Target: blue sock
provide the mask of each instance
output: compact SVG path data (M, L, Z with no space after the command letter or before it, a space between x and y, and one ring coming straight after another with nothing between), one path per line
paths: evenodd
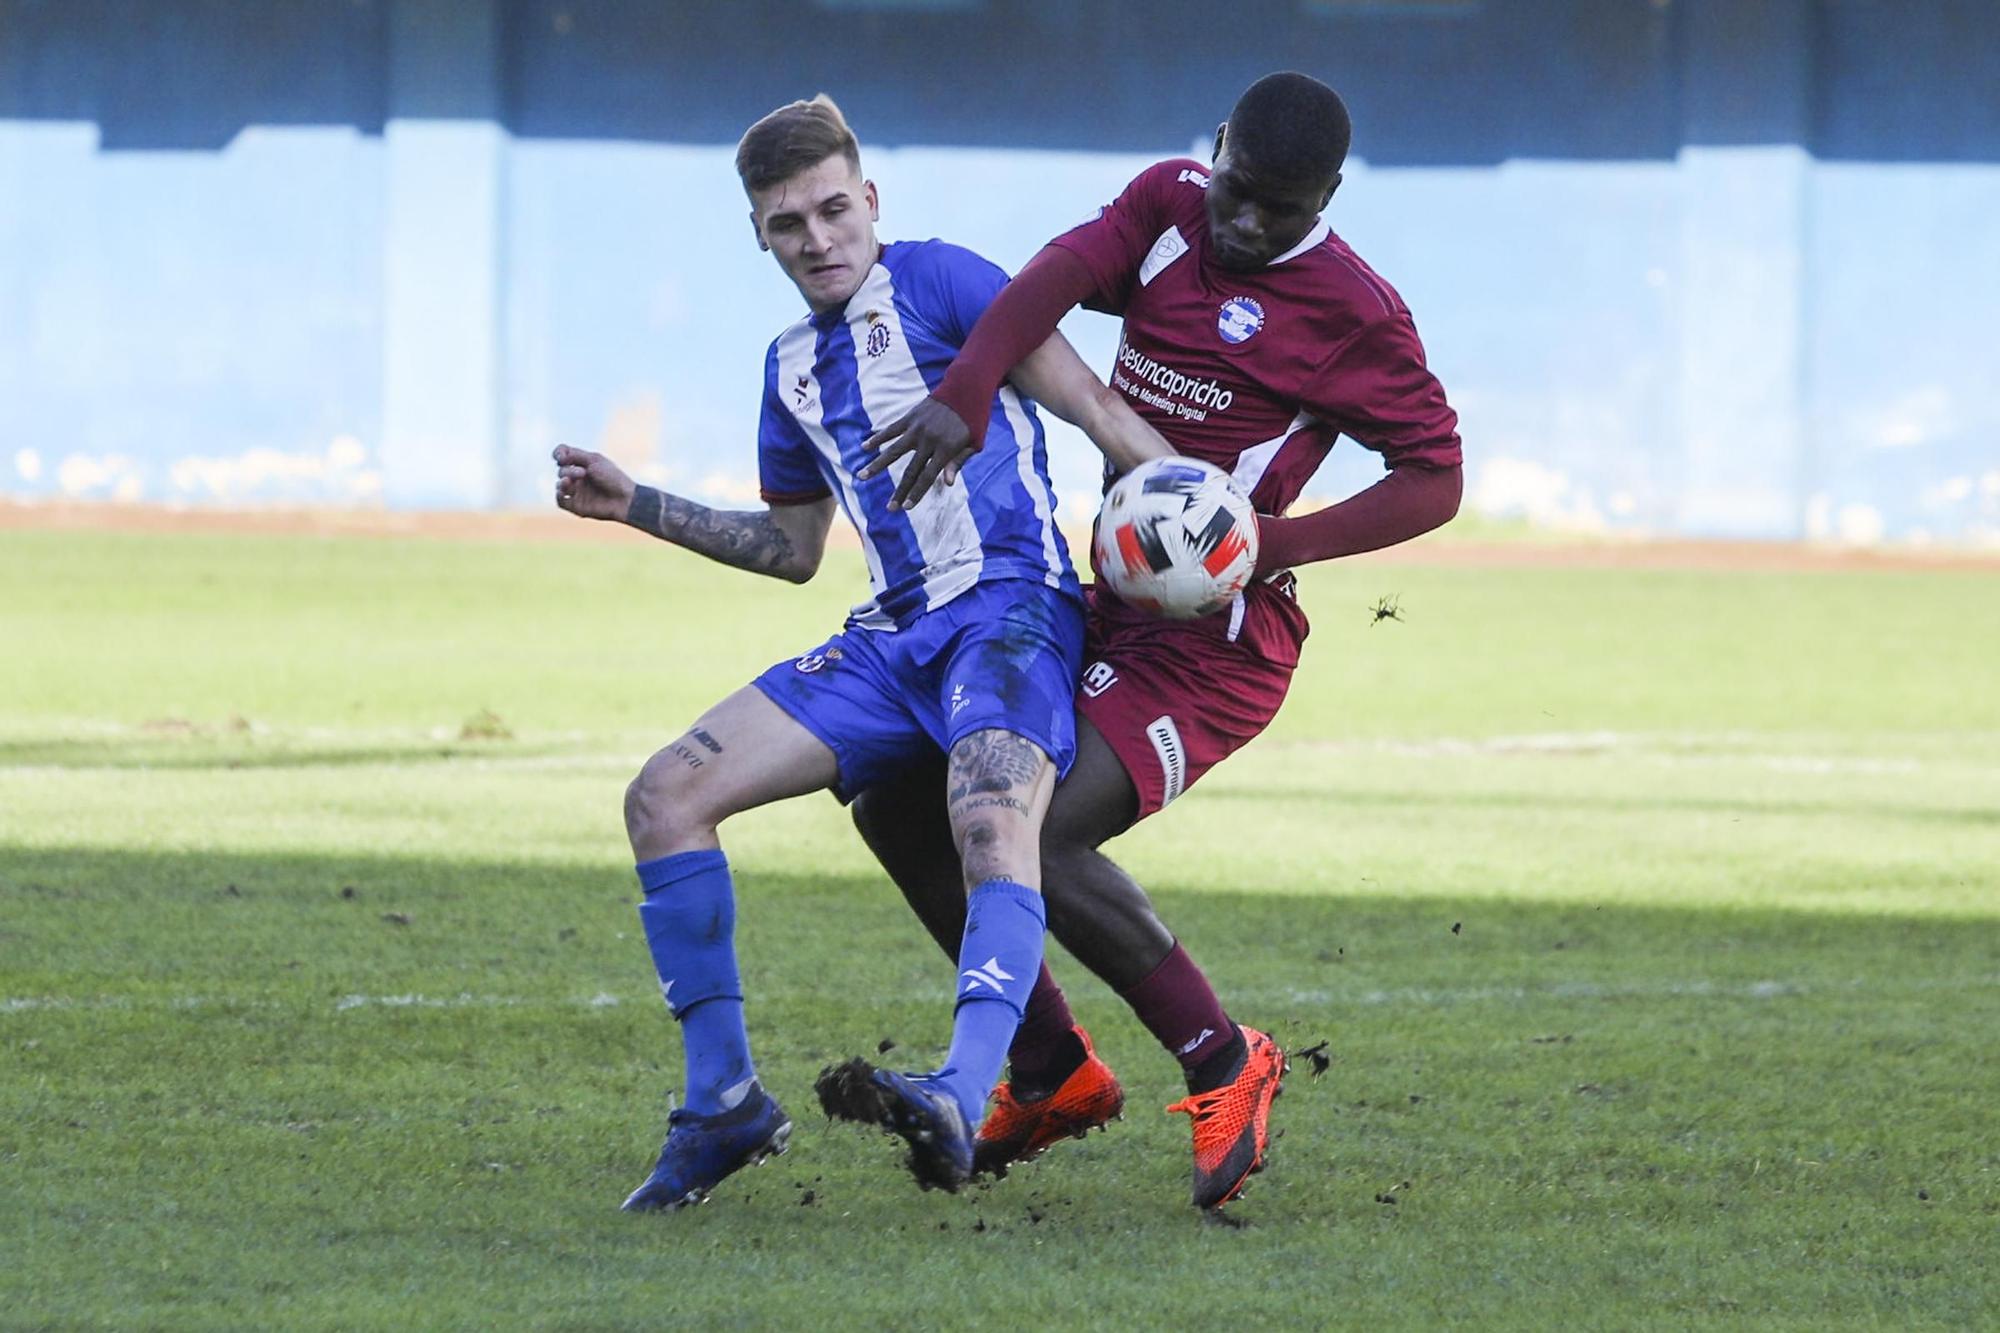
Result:
M1045 911L1040 893L1009 880L993 878L974 887L968 896L967 921L961 947L959 989L951 1044L944 1067L934 1076L957 1100L970 1125L977 1125L1006 1058L1006 1054L1040 970L1045 932Z
M640 863L635 867L647 898L639 906L640 918L670 1012L680 1022L684 1044L686 1108L698 1114L713 1115L740 1104L755 1076L743 1016L742 990L733 946L734 906L732 878L723 852L706 850L682 853Z

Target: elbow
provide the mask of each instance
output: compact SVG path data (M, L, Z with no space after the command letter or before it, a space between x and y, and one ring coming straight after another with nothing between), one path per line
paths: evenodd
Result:
M804 585L814 578L823 562L823 552L814 552L809 555L796 557L790 562L776 571L777 576L794 585Z
M1435 526L1441 526L1456 517L1461 508L1464 486L1462 465L1455 465L1449 469L1439 488L1440 492L1439 515Z

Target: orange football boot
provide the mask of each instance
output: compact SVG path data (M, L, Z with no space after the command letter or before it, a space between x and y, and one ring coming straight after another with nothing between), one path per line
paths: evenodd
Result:
M1080 1025L1072 1028L1084 1051L1084 1060L1051 1094L1031 1100L1017 1098L1011 1082L1002 1082L995 1091L995 1102L978 1129L972 1174L1004 1177L1010 1165L1032 1159L1064 1138L1080 1138L1121 1115L1125 1095L1112 1070L1095 1055L1091 1039Z
M1276 1043L1264 1033L1239 1025L1248 1048L1241 1066L1233 1080L1205 1093L1192 1095L1165 1108L1168 1113L1187 1113L1192 1121L1194 1155L1192 1201L1198 1209L1217 1209L1240 1195L1248 1176L1262 1169L1269 1139L1267 1119L1289 1065Z

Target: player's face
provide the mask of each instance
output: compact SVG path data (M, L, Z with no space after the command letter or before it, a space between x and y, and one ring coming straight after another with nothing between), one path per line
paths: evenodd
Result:
M1331 180L1297 181L1259 173L1254 163L1232 150L1225 137L1216 156L1205 201L1215 261L1226 270L1241 272L1257 270L1296 245L1311 230L1340 180L1337 174Z
M760 244L771 252L817 314L840 310L860 287L879 255L874 226L879 214L876 190L843 155L836 153L817 165L768 188L752 192L752 218Z

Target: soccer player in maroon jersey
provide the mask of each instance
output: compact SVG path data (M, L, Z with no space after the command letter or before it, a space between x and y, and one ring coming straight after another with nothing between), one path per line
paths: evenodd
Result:
M1390 546L1435 528L1455 515L1462 490L1456 417L1428 366L1407 307L1319 216L1340 183L1351 123L1334 90L1301 73L1278 73L1252 84L1217 131L1214 166L1174 159L1144 170L1108 208L1046 246L991 304L935 393L873 439L878 472L903 453L912 456L895 501L911 504L979 447L993 388L1077 304L1123 316L1123 335L1110 383L1179 450L1231 472L1260 513L1259 576L1230 609L1191 623L1160 620L1121 603L1101 581L1095 588L1079 696L1079 758L1057 791L1042 836L1049 923L1065 946L1115 988L1183 1067L1191 1096L1171 1107L1193 1119L1195 1205L1226 1204L1262 1164L1270 1109L1286 1065L1270 1037L1230 1020L1203 974L1156 915L1144 891L1096 847L1182 794L1208 769L1263 730L1281 704L1308 628L1294 595L1293 566ZM1010 1052L1010 1075L980 1133L977 1168L995 1172L1111 1118L1123 1097L1044 967ZM962 934L963 896L932 773L869 793L856 807L856 823L931 932L951 952ZM1304 517L1283 516L1341 433L1382 455L1388 473L1362 493Z

